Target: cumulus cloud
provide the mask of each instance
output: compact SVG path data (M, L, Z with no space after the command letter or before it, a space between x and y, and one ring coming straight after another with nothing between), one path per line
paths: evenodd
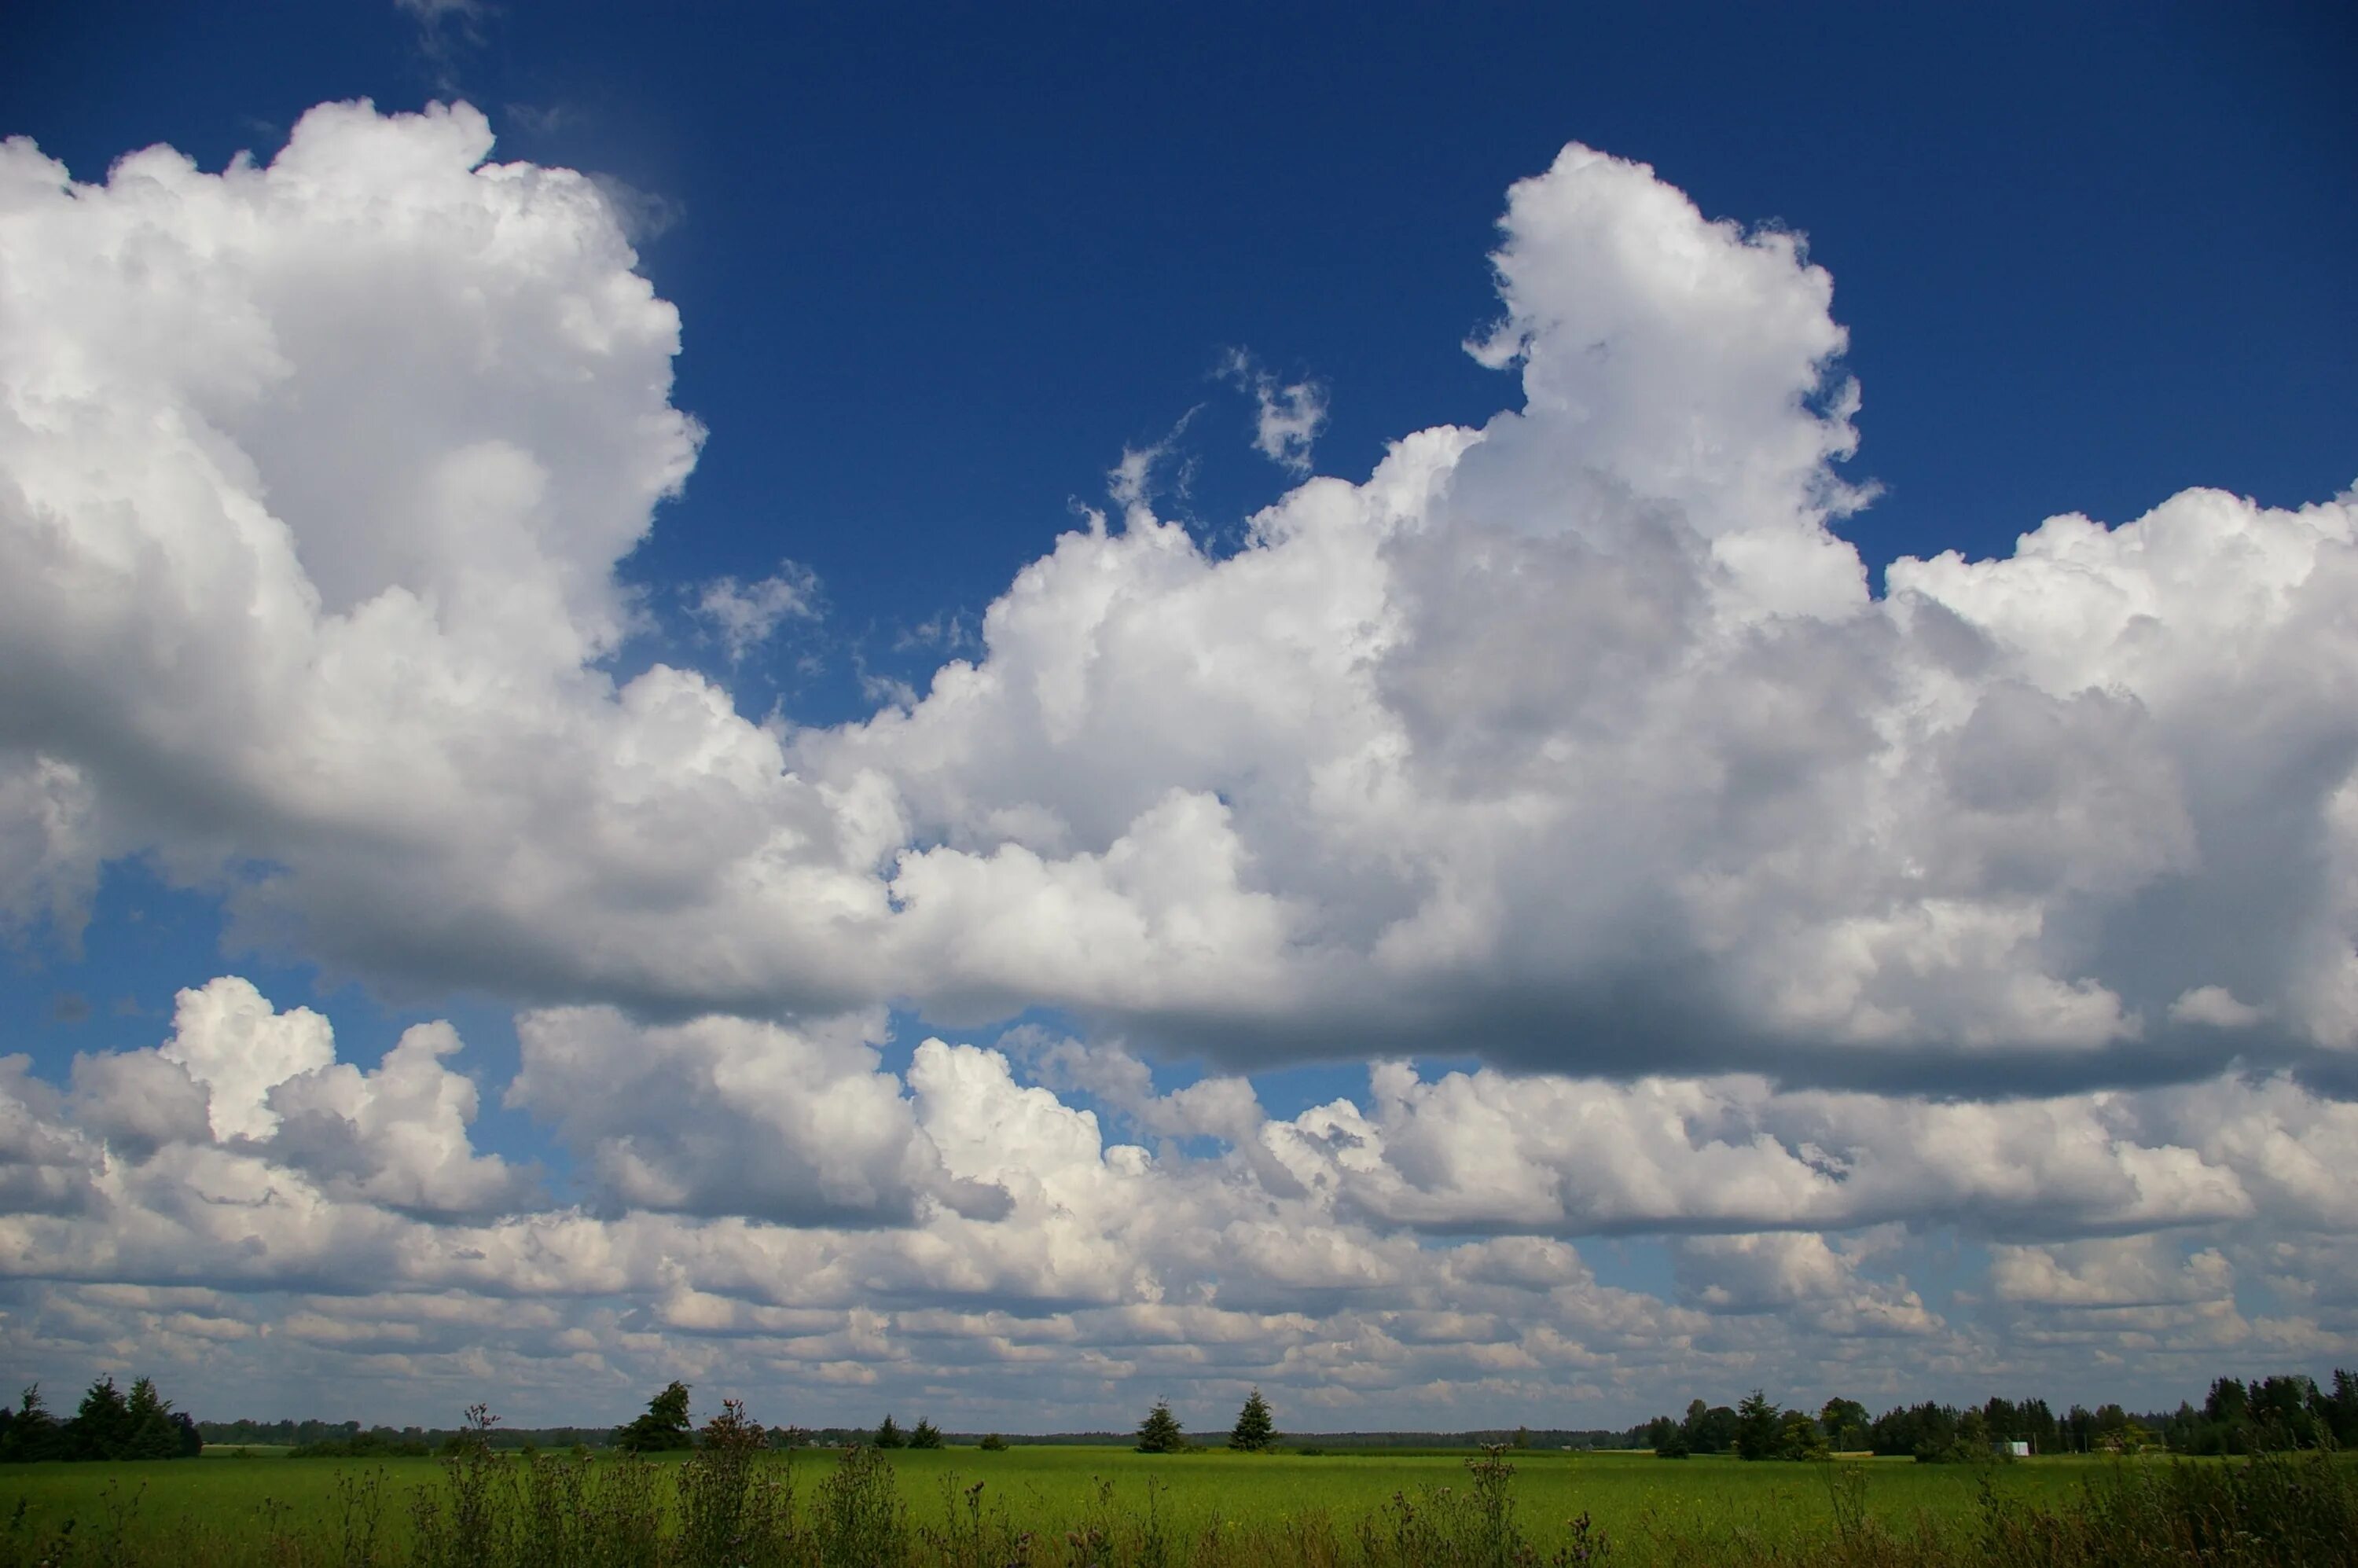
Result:
M876 1044L882 1019L861 1016L804 1031L715 1016L665 1028L641 1028L610 1007L535 1011L517 1021L524 1065L506 1099L552 1121L565 1142L588 1158L607 1199L617 1206L791 1221L908 1222L928 1199L968 1212L1004 1213L1004 1192L949 1175L896 1079L880 1069Z
M1867 502L1830 279L1792 233L1710 220L1649 168L1576 146L1510 192L1495 262L1501 316L1470 348L1520 388L1490 421L1404 434L1365 480L1306 479L1217 554L1153 512L1153 451L1126 454L1113 499L1020 573L930 681L861 723L758 725L698 672L608 673L635 611L615 572L691 471L703 432L669 397L680 322L641 276L612 194L571 171L492 162L489 124L464 105L399 116L349 103L312 111L273 160L211 172L156 147L85 183L20 139L0 157L0 925L70 940L106 863L138 854L183 885L226 888L233 935L413 992L472 987L517 1005L523 1066L503 1095L575 1157L569 1198L473 1141L481 1096L446 1025L414 1028L374 1067L338 1061L329 1022L228 977L183 993L168 1042L79 1058L64 1088L0 1057L0 1266L27 1293L0 1331L31 1360L134 1331L225 1367L265 1338L316 1368L555 1388L742 1364L788 1387L919 1387L956 1368L989 1402L1263 1382L1337 1411L1482 1410L1815 1366L1803 1335L1841 1336L1857 1377L1890 1384L2140 1335L2153 1356L2346 1344L2353 1325L2289 1282L2349 1278L2358 1122L2323 1088L2358 1041L2358 503L2288 509L2190 490L2120 525L2048 518L2002 559L1864 562L1831 524ZM732 661L813 606L816 583L795 568L689 590ZM1239 364L1269 457L1306 472L1324 395ZM1941 1234L1995 1248L1981 1317L1918 1292L1900 1256ZM1272 1118L1249 1073L1301 1058L1374 1060L1365 1094ZM946 1032L1054 1008L1076 1033L994 1051L933 1037L886 1066L887 1004ZM1671 1236L1669 1297L1606 1284L1580 1247ZM1211 1070L1171 1090L1145 1061L1178 1050ZM2282 1317L2237 1304L2244 1278L2270 1281Z
M178 994L173 1037L156 1053L161 1062L178 1066L207 1093L209 1127L215 1139L265 1138L278 1128L280 1119L270 1105L271 1090L297 1076L328 1068L336 1058L327 1019L303 1007L278 1013L250 982L235 977L224 977Z
M1311 480L1255 519L1244 548L1217 559L1151 510L1141 453L1116 476L1125 515L1063 536L984 615L981 648L862 724L778 733L742 719L720 687L661 665L620 686L600 665L631 619L612 570L693 464L699 430L666 400L678 321L639 276L611 202L570 172L491 163L485 122L465 107L388 118L354 104L315 110L272 164L209 174L154 148L83 187L21 140L5 153L7 467L0 732L13 918L72 908L104 858L146 849L179 876L230 879L240 931L377 979L657 1013L829 1014L897 996L953 1022L1062 1005L1100 1029L1252 1065L1287 1055L1449 1049L1551 1069L1755 1069L1794 1080L1963 1087L2038 1073L2057 1087L2321 1058L2358 1041L2358 827L2350 503L2280 511L2192 491L2120 527L2052 518L2004 559L1893 562L1880 599L1831 522L1868 497L1841 469L1857 443L1829 279L1792 234L1710 221L1648 168L1577 147L1511 192L1496 263L1503 316L1473 350L1520 378L1522 402L1485 425L1407 436L1363 483ZM804 576L708 584L698 603L734 655L810 603Z
M2331 1243L2290 1250L2262 1237L2347 1237L2353 1109L2279 1078L1997 1107L1772 1090L1755 1080L1612 1082L1378 1068L1366 1095L1273 1119L1241 1080L1214 1077L1160 1093L1141 1064L1107 1046L1035 1038L1014 1054L927 1038L890 1072L865 1014L795 1030L718 1016L650 1027L606 1008L542 1010L518 1019L524 1065L506 1098L552 1126L591 1184L579 1206L471 1141L478 1091L447 1065L460 1044L447 1024L414 1026L373 1070L334 1060L326 1022L227 977L185 993L174 1035L158 1049L84 1054L65 1095L0 1059L0 1267L34 1305L0 1322L0 1341L27 1365L131 1328L209 1367L233 1363L248 1341L295 1346L308 1376L398 1375L452 1389L491 1375L562 1400L552 1360L588 1388L704 1371L819 1401L837 1387L916 1390L956 1379L963 1407L997 1421L1049 1395L1117 1411L1141 1383L1220 1400L1255 1381L1318 1410L1389 1422L1481 1420L1486 1402L1590 1400L1599 1421L1630 1419L1638 1402L1755 1382L1921 1395L1927 1367L1961 1379L2003 1364L2068 1380L2085 1345L2132 1332L2176 1367L2247 1342L2338 1355L2358 1328L2330 1307ZM1928 1300L1908 1277L1909 1250L1941 1233L1992 1240L1981 1325ZM1671 1295L1603 1283L1581 1249L1591 1237L1670 1233ZM276 1118L264 1134L215 1133L200 1078L240 1039L257 1065L217 1103ZM2314 1281L2281 1316L2247 1314L2234 1291L2236 1271ZM1047 1085L1080 1086L1163 1146L1127 1143Z
M1674 1254L1682 1293L1709 1312L1739 1314L1780 1313L1821 1333L1837 1336L1931 1336L1946 1325L1902 1280L1887 1282L1862 1278L1857 1251L1831 1245L1823 1236L1809 1232L1682 1238Z

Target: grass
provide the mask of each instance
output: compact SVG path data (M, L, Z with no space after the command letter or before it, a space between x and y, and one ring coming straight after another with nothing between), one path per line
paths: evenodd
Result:
M1003 1557L1028 1530L1034 1562L1189 1563L1207 1541L1231 1543L1222 1561L1377 1562L1550 1562L1550 1553L1607 1541L1612 1563L1823 1560L1830 1541L1917 1542L1913 1562L1969 1561L1997 1519L2035 1521L2082 1505L2091 1490L2132 1473L2173 1474L2168 1462L2052 1457L1979 1468L1852 1457L1827 1464L1742 1463L1720 1456L1670 1462L1639 1454L1509 1453L1514 1473L1487 1505L1464 1454L1388 1453L1146 1455L1118 1448L1020 1445L1001 1454L962 1448L882 1456L925 1563ZM0 1525L12 1519L0 1564L42 1561L28 1545L55 1540L70 1519L71 1562L362 1563L408 1561L419 1538L413 1498L452 1499L450 1478L438 1460L341 1462L211 1454L198 1461L28 1465L0 1472ZM1434 1543L1476 1530L1470 1509L1506 1507L1537 1557L1466 1556ZM805 1453L791 1467L798 1517L882 1503L828 1492L836 1456ZM646 1508L661 1510L666 1533L682 1530L680 1455L655 1461ZM494 1483L525 1476L514 1457L487 1461ZM623 1462L600 1458L582 1476L621 1476ZM2023 1561L2082 1562L2022 1547ZM873 1562L839 1553L817 1562ZM965 1528L973 1550L954 1549Z

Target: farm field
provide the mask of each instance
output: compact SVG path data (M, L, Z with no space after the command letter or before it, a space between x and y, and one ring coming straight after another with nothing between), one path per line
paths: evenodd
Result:
M1977 1519L1984 1477L2002 1502L2060 1506L2117 1461L2057 1456L1985 1468L1854 1457L1825 1464L1743 1463L1721 1456L1666 1462L1649 1454L1527 1452L1509 1454L1515 1520L1545 1557L1566 1540L1565 1522L1583 1513L1612 1543L1611 1562L1648 1563L1650 1540L1723 1541L1737 1558L1776 1546L1801 1552L1834 1533L1833 1472L1863 1476L1865 1510L1893 1534L1957 1536ZM968 1507L966 1489L980 1482L983 1508L1053 1543L1098 1521L1117 1540L1140 1533L1148 1517L1181 1551L1216 1526L1258 1533L1324 1519L1347 1541L1401 1493L1414 1502L1434 1488L1467 1492L1466 1454L1391 1453L1144 1455L1120 1447L1018 1446L1001 1454L957 1448L887 1456L913 1525L939 1528ZM351 1509L366 1508L373 1479L381 1547L397 1552L407 1545L410 1497L447 1486L438 1460L298 1461L259 1452L247 1458L213 1453L198 1461L34 1465L0 1472L0 1519L14 1519L0 1562L27 1561L26 1544L51 1538L68 1521L93 1549L101 1537L119 1541L133 1562L259 1562L265 1541L336 1539ZM791 1465L796 1494L806 1509L838 1460L830 1452L804 1452ZM659 1496L672 1512L678 1455L660 1459ZM340 1561L341 1552L301 1560Z

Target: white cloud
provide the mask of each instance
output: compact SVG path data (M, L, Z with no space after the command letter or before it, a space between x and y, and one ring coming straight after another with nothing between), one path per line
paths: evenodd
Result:
M554 1122L562 1141L586 1157L610 1203L622 1206L704 1215L741 1215L784 1221L909 1222L927 1199L985 1214L1003 1210L1004 1195L985 1184L952 1179L918 1123L898 1081L879 1069L875 1041L881 1020L862 1016L800 1031L727 1018L706 1018L670 1027L637 1027L611 1008L576 1008L532 1012L517 1020L524 1065L506 1099Z
M1250 353L1238 348L1230 351L1221 366L1221 375L1254 397L1256 407L1254 447L1261 455L1300 478L1311 473L1314 445L1328 421L1328 395L1325 385L1312 379L1286 384L1260 365Z
M330 1067L335 1059L331 1031L326 1018L299 1006L279 1014L251 983L236 977L224 977L178 994L173 1038L157 1052L162 1061L178 1066L208 1091L210 1130L217 1140L266 1138L277 1129L280 1119L271 1104L271 1090L291 1078Z
M2264 1011L2238 1001L2230 991L2219 986L2205 986L2188 989L2170 1005L2169 1015L2173 1020L2226 1029L2247 1028L2263 1021Z
M1256 1062L1342 1049L1466 1051L1574 1071L1747 1068L1823 1081L1963 1087L2033 1073L2085 1084L2344 1051L2358 1034L2358 786L2351 783L2353 506L2282 511L2193 491L2119 528L2051 519L2003 561L1898 561L1881 600L1828 521L1862 500L1836 470L1856 444L1828 280L1790 235L1710 222L1648 169L1575 148L1512 192L1497 260L1505 317L1476 351L1520 371L1524 403L1485 426L1407 437L1363 484L1312 480L1258 518L1244 549L1217 560L1150 510L1141 453L1123 471L1124 524L1067 534L989 610L980 653L842 730L765 730L706 678L659 665L619 687L597 665L631 622L612 569L687 473L699 432L665 401L677 319L638 276L610 203L578 175L486 162L487 127L466 108L388 119L351 105L314 111L271 167L206 175L159 148L67 195L64 171L19 141L6 151L5 540L16 563L0 612L11 912L70 911L101 859L147 849L178 876L232 880L238 932L384 981L481 987L525 1000L820 1016L902 996L952 1020L1059 1005L1141 1041ZM810 603L805 578L708 584L702 603L734 654ZM2226 1031L2186 998L2190 976L2264 1016Z
M2085 1348L2135 1334L2178 1370L2250 1340L2325 1357L2358 1348L2358 1323L2279 1283L2286 1315L2248 1317L2233 1292L2236 1271L2327 1281L2331 1263L2265 1237L2348 1232L2353 1108L2276 1079L1995 1107L1769 1090L1751 1079L1638 1084L1379 1069L1368 1094L1273 1121L1240 1080L1209 1078L1169 1095L1116 1051L1046 1041L1022 1054L1158 1136L1211 1141L1153 1151L1120 1141L1001 1053L927 1039L899 1075L882 1068L869 1017L795 1030L717 1017L651 1028L603 1009L546 1010L519 1019L525 1062L509 1100L550 1121L595 1184L589 1207L569 1206L471 1141L476 1089L445 1065L459 1044L446 1024L414 1027L374 1069L268 1048L266 1106L280 1120L269 1137L215 1136L180 1058L239 1036L327 1039L325 1022L227 978L188 992L179 1032L164 1049L84 1055L65 1097L8 1063L0 1078L0 1265L28 1305L0 1321L13 1364L46 1366L130 1332L211 1377L265 1342L298 1357L253 1375L384 1379L471 1397L492 1378L569 1420L593 1388L627 1405L637 1384L691 1373L839 1411L846 1383L891 1398L954 1385L958 1407L996 1424L1048 1399L1120 1414L1144 1388L1217 1401L1255 1381L1340 1422L1466 1423L1580 1400L1597 1422L1756 1383L1922 1397L1929 1374L1976 1394L1996 1369L2083 1388ZM1909 1282L1909 1251L1951 1232L1996 1236L1985 1295L1996 1328L1964 1321ZM1601 1282L1574 1240L1648 1230L1671 1233L1672 1300Z
M703 585L693 608L721 640L732 665L768 640L781 625L791 620L815 620L818 615L819 583L815 573L798 563L784 560L776 573L749 584L726 575Z
M1947 1326L1903 1281L1877 1281L1862 1277L1858 1253L1833 1247L1820 1234L1790 1232L1683 1238L1676 1245L1675 1260L1683 1295L1709 1312L1742 1314L1779 1313L1821 1333L1840 1336L1930 1336Z
M2002 559L1895 562L1882 599L1830 524L1866 498L1839 469L1856 443L1829 280L1790 235L1711 222L1650 170L1575 147L1511 193L1497 257L1503 318L1475 352L1520 376L1521 402L1482 426L1408 434L1363 482L1307 480L1217 557L1152 511L1152 452L1110 475L1120 523L1090 514L990 604L977 645L866 722L825 730L750 723L714 680L667 666L609 676L633 606L614 573L690 472L702 432L668 400L680 323L641 276L611 198L574 173L496 163L473 110L388 117L352 104L312 112L273 163L208 173L159 147L83 186L22 140L0 159L0 922L70 936L107 861L143 854L181 884L229 888L233 936L429 995L473 986L521 1007L522 1072L504 1092L580 1159L579 1207L472 1141L479 1097L446 1027L415 1029L373 1070L337 1061L327 1021L227 978L186 993L166 1045L81 1059L67 1093L0 1059L0 1260L31 1304L1 1325L15 1365L136 1332L200 1357L267 1338L317 1368L550 1389L747 1364L782 1388L925 1387L951 1368L990 1400L1097 1408L1143 1379L1220 1392L1256 1379L1340 1412L1496 1406L1809 1368L1833 1336L1860 1378L2083 1360L2088 1344L2334 1346L2354 1328L2313 1302L2280 1320L2244 1314L2231 1279L2346 1273L2358 1109L2319 1090L2358 1044L2358 503L2282 510L2192 490L2118 527L2050 518ZM1888 1227L1993 1242L1992 1328L1915 1292L1878 1239ZM1010 1055L929 1039L896 1074L878 1050L887 1001L948 1029L1054 1007L1083 1037ZM790 569L704 585L695 602L734 658L812 605L813 584ZM1245 1072L1304 1056L1379 1059L1367 1094L1272 1120ZM1603 1284L1574 1242L1670 1233L1680 1300ZM1323 404L1251 371L1268 455L1305 467ZM1210 1076L1168 1093L1114 1042L1207 1057ZM2169 1229L2225 1268L2090 1249ZM467 1347L468 1305L498 1297L503 1327ZM1390 1058L1442 1054L1491 1065L1433 1076Z
M474 1082L440 1065L463 1046L451 1026L440 1022L410 1027L373 1071L363 1073L347 1063L326 1065L289 1078L271 1089L268 1106L281 1122L268 1147L273 1158L310 1175L331 1195L355 1198L395 1210L431 1216L506 1212L534 1200L538 1184L496 1157L474 1152L469 1130L480 1108Z

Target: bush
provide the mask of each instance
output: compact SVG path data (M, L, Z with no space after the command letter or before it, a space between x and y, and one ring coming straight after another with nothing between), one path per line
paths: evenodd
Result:
M819 1568L897 1568L908 1560L910 1537L905 1507L900 1499L893 1470L875 1449L856 1444L843 1450L835 1471L819 1484L812 1526Z

